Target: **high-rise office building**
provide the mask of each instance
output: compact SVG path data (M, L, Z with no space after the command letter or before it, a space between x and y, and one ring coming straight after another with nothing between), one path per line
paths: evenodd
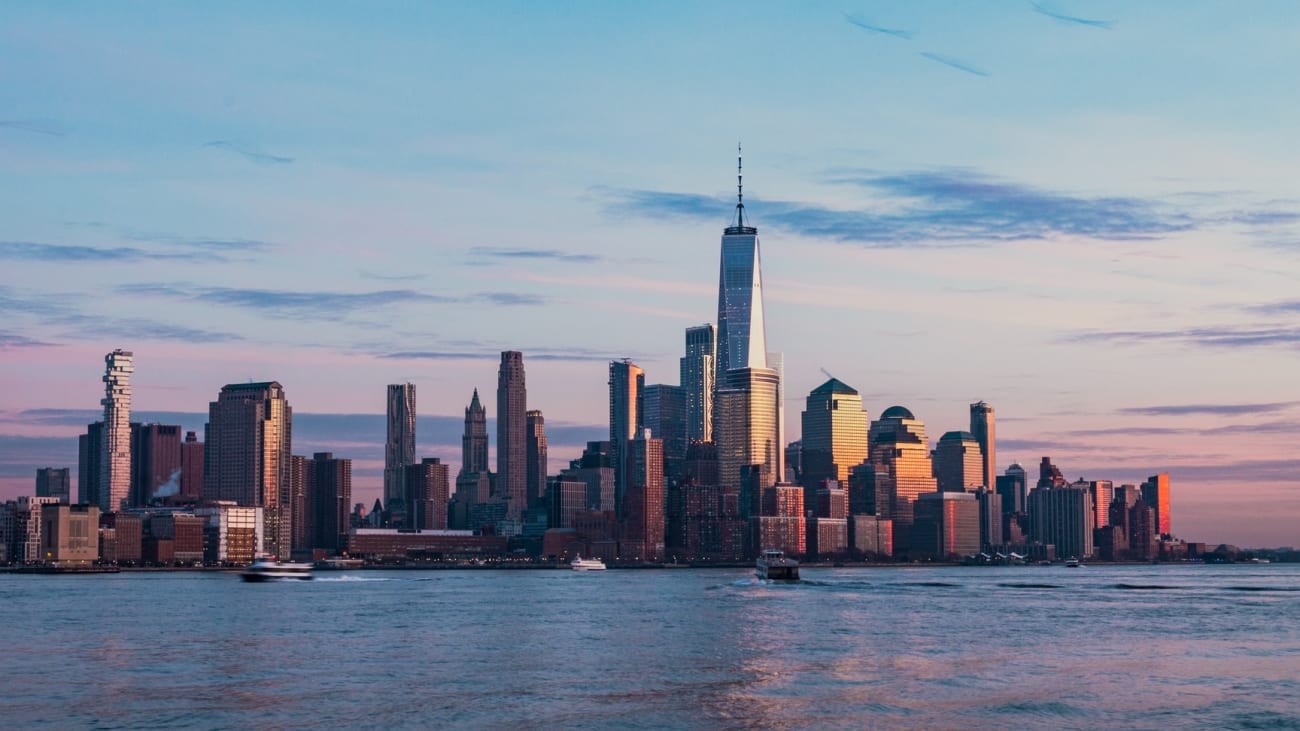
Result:
M778 448L775 453L776 463L772 466L778 482L788 482L784 449L786 437L785 421L784 356L783 352L768 352L766 356L769 369L776 373L777 381L776 414L776 436Z
M179 495L182 470L182 454L181 427L177 425L147 424L131 424L133 451L132 459L131 506L147 506L152 500Z
M720 388L724 381L726 372L734 369L767 367L764 311L762 293L761 259L757 228L746 224L740 163L738 156L738 200L732 225L725 228L721 243L719 292L717 326L717 353L715 365L715 382Z
M992 490L996 488L996 442L995 411L992 406L983 401L979 401L970 405L970 432L978 443L982 462L982 485Z
M181 445L181 469L180 492L182 496L196 500L201 498L203 494L204 444L198 441L195 431L187 431L184 441Z
M1114 489L1113 482L1106 480L1090 481L1089 489L1093 504L1094 522L1094 528L1106 528L1109 524L1110 505L1113 499Z
M515 351L502 351L498 376L497 403L497 478L496 485L497 495L508 501L507 515L510 520L520 520L527 505L526 396L525 372L522 353Z
M337 554L346 547L346 538L350 525L352 461L348 459L335 458L331 452L319 452L314 454L310 461L311 476L307 504L308 519L312 528L309 540L311 548L324 550L332 554Z
M966 557L978 553L981 549L980 508L976 494L964 492L937 492L920 495L916 503L910 541L910 556L931 556L940 560Z
M99 504L101 471L100 466L103 455L104 423L100 420L87 425L86 433L79 436L78 445L78 504Z
M687 442L712 440L712 413L715 384L715 368L716 330L711 323L685 329L685 354L680 360L680 381L685 397L686 423L686 438Z
M290 469L292 413L283 388L278 382L257 382L244 384L229 384L222 388L216 401L210 403L205 435L204 498L233 501L238 505L264 508L265 550L271 555L287 558L290 554L292 534L290 504Z
M448 528L448 506L450 498L450 480L449 466L442 463L439 458L425 458L421 462L407 466L405 470L405 501L409 507L407 527L422 530L444 530Z
M801 482L805 487L815 487L826 479L846 483L852 468L863 463L868 455L867 439L869 420L858 391L832 377L809 393L802 417Z
M649 430L643 428L638 431L634 439L627 442L628 484L624 499L623 538L620 542L620 553L623 557L648 561L663 560L665 539L664 490L662 440L653 438Z
M894 549L902 553L908 549L915 505L920 495L937 491L924 424L907 409L900 406L893 406L883 412L878 420L872 422L868 436L870 459L877 469L885 475L887 482L884 490L892 500L889 515L894 521Z
M688 443L686 434L687 428L686 407L687 403L686 388L662 384L652 384L645 387L643 399L644 413L642 419L644 426L652 431L652 435L663 442L664 470L666 479L675 480L680 478Z
M752 465L761 465L763 474L759 486L760 490L782 481L777 471L783 446L779 440L777 422L778 378L776 372L765 368L741 368L726 371L726 382L719 387L715 404L715 442L717 446L721 485L727 486L739 486L742 468Z
M292 530L291 545L291 552L310 552L315 534L314 517L312 513L312 493L314 474L314 466L311 459L298 455L291 455L289 459L290 484L288 508Z
M972 492L977 488L983 486L986 478L980 444L971 433L962 431L950 431L941 436L934 453L934 471L940 492Z
M1171 516L1170 477L1168 473L1162 473L1152 476L1140 486L1142 498L1154 511L1157 534L1161 536L1172 536L1171 523Z
M1035 487L1059 487L1064 486L1068 483L1062 472L1051 460L1050 456L1044 456L1041 461L1040 466L1040 477Z
M70 468L48 468L38 468L36 476L35 493L36 497L51 497L58 498L61 503L66 504L70 503Z
M634 439L643 427L644 395L644 371L629 360L612 361L609 366L609 412L611 465L614 470L614 494L615 510L620 519L625 515L624 497L630 482L628 456L628 442Z
M129 505L131 490L131 389L130 382L133 371L133 353L117 349L105 355L106 372L102 379L105 385L105 396L102 400L104 429L99 466L99 493L96 502L102 512L115 512Z
M1030 527L1030 539L1045 545L1054 545L1058 557L1088 558L1093 554L1093 512L1090 493L1086 486L1066 485L1037 487L1028 494L1028 512Z
M526 411L526 476L527 499L530 504L540 504L544 498L547 486L548 461L547 452L547 440L543 413L539 410Z
M405 488L405 467L416 462L416 386L410 383L387 385L387 421L384 476L384 502L387 509L393 509L393 501L401 501Z
M469 474L485 473L489 471L488 459L489 447L485 408L481 405L477 389L473 390L472 400L465 410L464 433L462 439L462 460L460 473L464 475Z
M1028 488L1027 481L1027 473L1019 463L1014 463L1007 468L1004 475L998 476L996 482L997 491L1001 499L1001 506L1004 513L1025 513Z

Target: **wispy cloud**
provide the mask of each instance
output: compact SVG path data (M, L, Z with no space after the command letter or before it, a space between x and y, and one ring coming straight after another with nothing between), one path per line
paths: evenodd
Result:
M1145 240L1196 228L1200 222L1188 212L1156 199L1117 196L1095 197L1076 195L999 179L968 169L941 169L884 174L873 171L839 171L829 182L865 190L863 208L845 210L801 202L760 199L752 201L752 209L760 211L764 222L801 235L863 245L874 248L969 246L1004 241L1043 240L1059 236L1078 236L1107 240ZM632 210L646 217L672 217L716 222L732 206L729 199L681 193L636 190L626 191L604 190L616 200L609 205L609 210Z
M602 257L594 254L569 252L552 249L512 248L505 248L478 246L468 250L470 256L501 259L530 260L548 260L569 263L591 263L601 261Z
M1158 330L1091 331L1075 333L1064 338L1067 342L1084 343L1108 343L1130 345L1157 343L1170 343L1207 348L1264 347L1275 346L1300 347L1300 327L1266 326L1261 327L1239 326L1216 326Z
M239 155L256 164L269 165L275 165L288 164L294 162L294 158L266 153L247 145L225 140L215 140L204 143L202 146L227 151Z
M67 131L59 124L50 120L42 119L2 119L0 123L0 129L8 129L57 137L63 137L67 135Z
M18 349L23 348L57 347L57 344L38 340L13 332L0 331L0 350Z
M989 77L989 73L970 64L952 57L932 52L918 52L923 57L966 73L982 77Z
M222 305L254 310L274 316L296 318L336 317L361 310L413 303L443 303L456 301L455 298L433 295L409 289L392 289L363 292L298 291L254 288L206 287L152 283L121 285L115 289L118 293L127 295L161 297Z
M499 360L501 349L485 349L468 350L445 350L389 352L377 354L378 358L397 360ZM520 348L524 355L525 360L548 361L605 362L624 357L632 357L631 354L612 355L608 353L586 349Z
M484 292L476 295L477 299L493 304L504 306L533 306L546 304L550 300L539 295L508 292Z
M911 40L914 36L914 32L901 29L893 29L873 24L859 14L850 14L846 13L844 17L848 23L869 32L886 35L905 40Z
M161 252L132 247L99 248L87 246L18 241L0 241L0 259L49 262L122 262L152 260L181 260L197 258L194 253L180 252Z
M1064 23L1087 26L1102 29L1110 29L1115 25L1115 21L1091 19L1074 16L1053 10L1042 3L1031 1L1030 4L1035 12Z
M1148 416L1176 416L1198 414L1207 414L1225 416L1250 415L1272 413L1288 409L1300 403L1296 401L1285 401L1283 402L1222 404L1178 404L1121 408L1119 413Z

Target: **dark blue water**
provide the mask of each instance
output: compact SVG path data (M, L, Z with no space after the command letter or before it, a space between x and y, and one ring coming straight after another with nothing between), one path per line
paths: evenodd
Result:
M311 583L248 585L233 575L181 573L80 576L0 576L0 724L7 728L261 728L267 729L481 727L580 728L951 728L1300 729L1300 566L1211 566L805 569L805 584L765 586L739 570L607 571L603 573L474 571L330 573Z

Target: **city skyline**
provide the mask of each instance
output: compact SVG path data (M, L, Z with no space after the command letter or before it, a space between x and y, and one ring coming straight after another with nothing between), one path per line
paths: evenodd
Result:
M1285 133L1300 116L1275 77L1251 72L1286 61L1296 10L1262 3L1245 19L1220 6L1187 3L1178 14L1100 2L1089 11L1116 21L1111 29L1073 26L1021 7L952 8L945 15L896 5L870 9L879 27L911 29L913 41L845 23L841 8L671 8L659 18L622 8L589 13L571 55L523 75L521 113L537 131L493 119L501 109L471 92L537 55L526 43L541 26L570 41L578 36L538 12L426 8L405 19L422 33L448 19L467 40L435 33L424 69L449 52L481 61L462 83L385 66L380 90L364 91L343 65L308 52L320 30L349 24L359 43L414 44L393 22L333 7L273 49L233 14L171 8L157 27L185 32L213 19L237 48L266 50L267 81L238 66L211 80L214 102L178 91L198 52L133 26L131 8L104 18L41 7L0 8L9 82L24 106L0 114L0 196L4 364L11 390L0 405L0 497L29 493L36 467L74 467L76 439L104 391L97 362L114 347L135 352L132 413L199 413L222 385L274 378L292 395L296 429L314 413L379 415L378 433L365 417L323 417L320 441L293 449L355 459L357 501L373 499L382 481L384 385L411 381L421 387L421 412L455 421L473 387L490 394L491 365L504 349L524 352L533 407L545 412L552 471L582 450L577 431L603 432L608 361L627 356L646 369L646 384L675 383L682 332L716 312L712 248L735 197L728 180L737 137L748 156L747 216L763 227L767 336L786 353L785 404L799 406L827 371L860 389L870 417L896 404L912 410L934 435L970 429L966 405L982 398L998 409L997 473L1049 454L1069 477L1137 483L1152 473L1171 473L1180 535L1245 544L1294 545L1300 505L1291 448L1300 420L1288 365L1295 355L1296 160ZM799 88L771 60L738 51L756 83L725 115L707 107L717 84L647 78L625 26L682 54L668 67L719 65L692 48L730 12L737 31L794 44ZM605 55L612 70L582 76L588 90L636 84L653 112L635 124L606 99L567 93L549 77ZM436 89L482 127L458 125L424 106L418 123L382 97L389 85ZM421 435L417 455L456 460L460 433ZM297 102L371 110L310 124ZM84 41L70 60L42 44L44 26ZM1151 52L1150 37L1169 47L1204 47L1213 63ZM108 51L122 44L156 70L138 78ZM918 50L962 60L987 77L930 62ZM1204 29L1230 25L1238 32L1231 48ZM503 52L498 60L466 49L475 42ZM201 432L202 419L161 420ZM788 414L789 441L799 437L797 412ZM483 216L488 208L509 207L516 217ZM591 110L576 136L563 127Z

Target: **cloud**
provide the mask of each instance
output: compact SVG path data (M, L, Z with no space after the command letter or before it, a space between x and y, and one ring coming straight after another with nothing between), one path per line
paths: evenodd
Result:
M467 250L471 256L506 259L539 260L549 260L570 263L591 263L600 261L604 258L595 254L565 252L553 249L511 248L504 248L477 246Z
M899 29L892 29L872 24L860 15L851 15L846 13L844 17L848 23L867 31L890 36L905 40L910 40L914 37L914 33L910 31Z
M547 298L537 295L521 293L503 292L485 292L476 295L476 299L493 304L505 306L529 306L542 305L548 302Z
M1188 213L1157 200L1134 197L1084 197L1002 180L968 169L938 169L885 174L872 171L839 171L829 183L860 188L864 192L862 208L846 210L790 201L751 199L750 209L758 212L763 222L801 235L880 248L970 246L1009 241L1044 240L1059 236L1078 236L1106 240L1146 240L1196 228L1200 223ZM614 199L607 209L622 213L631 210L650 218L670 217L717 222L734 206L728 198L654 191L605 189L605 194Z
M51 262L122 262L152 260L191 260L197 258L193 253L159 252L131 247L100 248L86 246L14 241L0 241L0 259Z
M1119 413L1148 416L1175 416L1197 414L1207 414L1225 416L1247 415L1271 413L1288 409L1300 402L1293 401L1283 402L1223 404L1179 404L1121 408Z
M50 347L57 347L57 344L33 339L17 333L0 331L0 350L27 348Z
M375 354L379 358L397 360L499 360L501 349L484 349L479 350L400 351ZM583 349L560 350L556 349L538 348L536 349L522 349L525 360L568 362L608 362L625 356L615 356L605 353Z
M118 286L115 290L121 294L170 298L249 309L273 316L292 318L333 318L345 314L367 309L413 303L442 303L458 301L454 298L428 294L408 289L393 289L361 292L294 291L251 288L207 287L153 283L142 283Z
M5 119L0 121L0 129L9 129L57 137L63 137L67 135L67 131L59 124L50 120L38 119Z
M1090 344L1099 342L1126 345L1154 343L1171 343L1206 348L1270 347L1274 346L1295 347L1300 346L1300 327L1268 326L1259 327L1239 326L1214 326L1176 329L1172 330L1124 331L1095 331L1075 333L1066 337L1067 342Z
M203 147L225 150L239 155L256 164L269 165L289 164L294 162L294 158L275 155L263 152L254 148L234 142L225 140L217 140L204 143Z
M1081 25L1103 29L1110 29L1114 26L1115 22L1111 21L1091 19L1068 15L1060 12L1051 10L1040 3L1031 1L1030 3L1035 12L1065 23L1070 24Z
M918 52L921 56L958 70L974 75L982 77L986 77L990 75L989 73L964 62L951 57L932 52Z
M0 313L31 316L38 322L43 332L51 332L62 336L84 339L114 337L153 341L173 341L197 343L242 341L242 336L226 332L170 323L150 318L126 318L109 316L97 303L93 304L94 310L90 312L79 311L75 306L80 298L75 295L47 293L35 296L20 296L11 288L0 287Z

